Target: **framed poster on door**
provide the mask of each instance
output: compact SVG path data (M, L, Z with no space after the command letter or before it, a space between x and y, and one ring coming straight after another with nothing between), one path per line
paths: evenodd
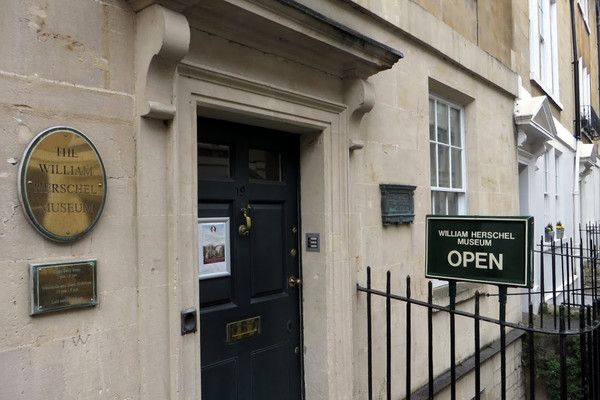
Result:
M231 276L231 271L230 248L231 244L230 239L230 217L217 217L213 218L198 218L199 262L199 280L228 276Z

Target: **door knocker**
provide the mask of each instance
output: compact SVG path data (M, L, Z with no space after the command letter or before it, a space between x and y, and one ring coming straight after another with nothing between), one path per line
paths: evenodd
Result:
M251 229L252 225L252 221L251 217L249 213L250 206L248 204L248 206L241 209L241 210L245 223L241 224L238 229L239 234L243 236L247 236L249 233Z

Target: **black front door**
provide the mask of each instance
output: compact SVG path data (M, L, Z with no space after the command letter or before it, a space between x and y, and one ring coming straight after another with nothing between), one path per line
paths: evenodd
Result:
M293 279L299 277L298 247L298 136L219 120L200 118L198 122L198 162L200 262L200 312L202 388L202 400L299 400L301 391L301 360L299 286ZM215 239L208 233L202 235L201 230L219 232L220 227L226 226L227 217L229 222L229 244L222 234Z

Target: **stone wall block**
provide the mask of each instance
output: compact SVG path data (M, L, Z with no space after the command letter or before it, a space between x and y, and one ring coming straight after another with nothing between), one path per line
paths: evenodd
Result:
M132 47L133 35L132 11L125 9L123 1L119 2L122 7L115 7L101 2L90 0L77 1L59 0L48 2L33 0L8 3L2 15L1 30L3 37L12 37L16 39L6 43L0 63L0 70L8 71L27 76L32 75L47 79L87 86L131 92L132 68L133 58L125 52ZM119 75L113 83L112 75ZM24 55L28 61L23 63Z

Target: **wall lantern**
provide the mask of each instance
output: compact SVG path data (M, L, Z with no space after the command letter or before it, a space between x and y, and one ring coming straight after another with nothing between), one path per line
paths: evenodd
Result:
M417 186L387 184L380 184L382 221L383 225L394 225L408 223L412 223L414 220L414 191Z

